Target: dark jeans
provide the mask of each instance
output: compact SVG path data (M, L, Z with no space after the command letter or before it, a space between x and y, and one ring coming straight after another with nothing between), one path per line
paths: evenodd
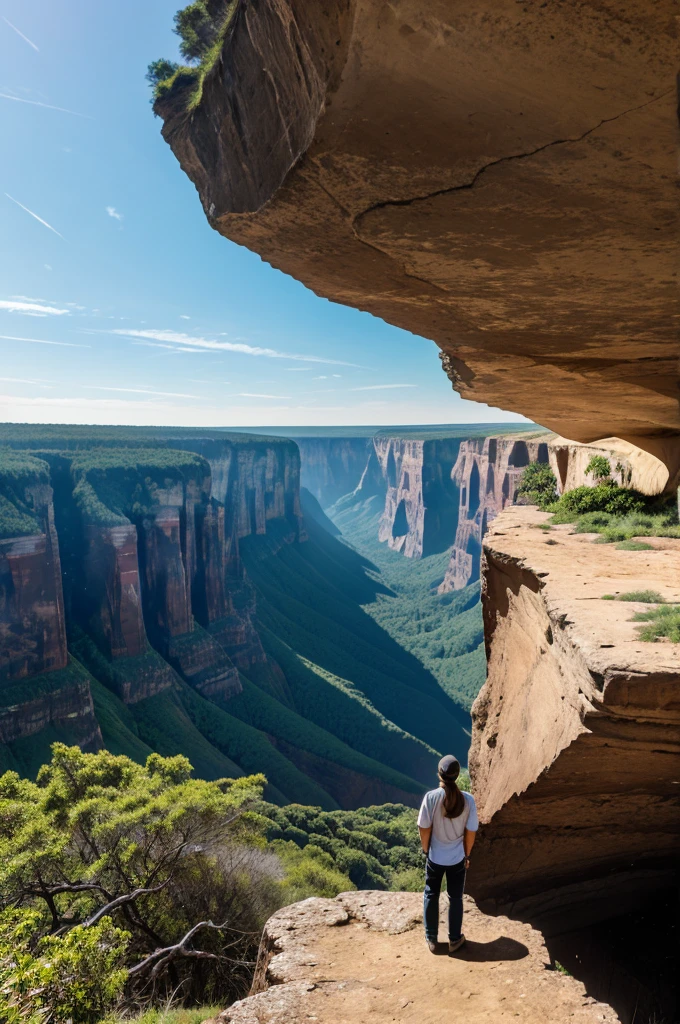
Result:
M461 936L463 913L463 894L466 874L464 858L457 864L449 866L435 864L428 857L426 863L426 881L424 893L424 924L427 941L437 941L439 920L439 901L442 879L446 874L449 903L449 941L457 941Z

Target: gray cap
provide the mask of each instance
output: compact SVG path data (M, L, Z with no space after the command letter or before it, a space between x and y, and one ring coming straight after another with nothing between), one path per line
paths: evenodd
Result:
M460 770L460 765L457 759L452 755L445 755L440 761L438 765L438 771L440 775L452 780L453 781L458 777Z

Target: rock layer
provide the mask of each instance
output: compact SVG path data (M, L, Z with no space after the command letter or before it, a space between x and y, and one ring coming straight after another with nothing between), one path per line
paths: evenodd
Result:
M340 894L335 900L311 898L278 911L265 925L252 994L215 1018L222 1024L295 1024L307 1018L325 1024L351 1024L369 1020L378 1024L435 1024L451 1016L452 1007L463 1006L465 1020L471 1024L520 1018L527 1024L561 1024L566 1020L587 1024L619 1021L610 1007L586 997L581 983L546 967L550 960L540 933L528 925L502 917L488 918L466 897L465 926L468 944L453 958L431 956L421 933L422 896L415 893L362 891Z
M673 485L680 469L676 333L672 326L678 207L674 197L676 33L672 0L639 10L622 1L608 6L484 0L472 10L457 0L410 0L386 6L381 0L336 0L311 7L300 0L241 0L235 9L220 57L204 82L199 104L187 114L179 96L158 103L164 136L196 187L211 225L329 299L353 305L439 343L452 384L465 397L520 412L578 442L617 436L659 456Z
M539 915L564 930L570 920L610 916L672 879L680 849L680 815L677 766L680 749L680 652L675 644L641 642L631 613L647 606L626 601L602 600L604 595L656 589L666 601L680 602L680 540L648 537L652 550L628 551L597 543L593 535L574 533L571 526L555 527L547 534L538 529L549 517L531 507L507 508L490 527L483 549L483 600L489 676L473 707L473 737L470 766L483 826L469 879L473 895L519 914Z

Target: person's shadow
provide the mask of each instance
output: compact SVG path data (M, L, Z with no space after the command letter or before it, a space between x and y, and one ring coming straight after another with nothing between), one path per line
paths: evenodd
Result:
M529 952L528 948L522 943L507 936L501 936L489 942L478 942L468 939L461 948L451 955L455 959L472 962L510 961L519 960L527 956ZM448 943L438 943L437 954L448 956Z

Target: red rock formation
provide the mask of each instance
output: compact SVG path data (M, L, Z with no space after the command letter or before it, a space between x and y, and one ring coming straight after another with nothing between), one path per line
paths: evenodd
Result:
M507 505L514 504L524 468L532 461L548 462L548 445L543 438L526 439L519 436L475 438L461 442L459 455L451 475L459 488L460 500L457 529L450 563L443 581L439 588L440 593L461 589L479 578L482 540L488 525Z
M67 656L59 549L54 523L51 487L44 484L33 488L34 501L42 519L43 533L0 540L0 683L28 677L37 673L63 668L67 662Z
M650 890L672 882L680 847L677 758L680 751L680 652L677 645L640 641L632 614L641 604L602 600L603 595L654 589L667 601L680 602L680 540L649 537L653 550L633 552L595 543L592 535L574 533L571 526L554 527L547 535L535 528L549 518L532 507L507 508L491 527L484 543L483 600L489 676L473 707L473 735L470 766L483 826L469 878L472 894L521 914L539 914L550 924L558 918L561 931L584 917L594 919L621 912Z
M22 693L17 693L18 703L0 707L0 743L7 744L36 735L49 728L64 736L70 743L77 743L83 750L94 751L102 747L102 736L95 714L89 679L83 670L81 679L67 679L65 673L58 672L50 677L57 685L27 700L22 699ZM62 685L58 685L60 676L64 676Z
M460 443L458 439L427 441L375 436L373 444L386 486L385 508L379 528L379 539L407 557L418 558L446 549L452 543L456 529L457 503L457 487L451 478L451 469L455 462Z
M143 618L137 547L137 529L131 524L111 527L85 526L86 546L84 568L91 627L104 653L111 658L132 657L145 653L148 647Z

